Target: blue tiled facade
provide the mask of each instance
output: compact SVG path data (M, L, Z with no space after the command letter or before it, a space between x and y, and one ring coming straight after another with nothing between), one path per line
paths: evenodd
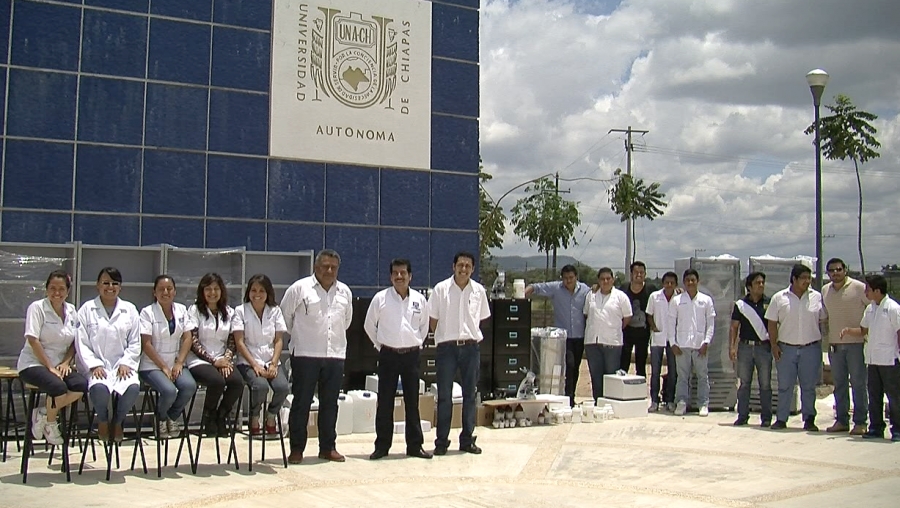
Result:
M418 170L281 159L268 157L272 5L271 0L0 0L0 123L0 241L52 243L78 242L114 245L149 245L163 243L199 248L244 246L249 250L287 251L334 248L344 257L340 278L365 295L388 283L387 266L391 257L410 257L414 267L414 286L432 285L451 274L452 255L459 250L477 251L479 70L478 65L478 0L443 0L432 4L432 113L431 168Z

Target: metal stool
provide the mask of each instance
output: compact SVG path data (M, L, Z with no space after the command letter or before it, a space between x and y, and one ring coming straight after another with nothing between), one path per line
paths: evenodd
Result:
M5 410L5 416L2 431L2 436L0 436L0 447L2 447L2 462L6 462L10 435L10 428L11 424L14 433L17 451L21 451L19 428L20 424L17 417L13 389L13 382L19 380L17 371L7 367L0 367L0 406L2 406L2 399L3 395L2 382L6 381L6 392L7 396ZM23 409L27 406L24 387L22 387L21 393Z
M287 455L284 440L284 434L280 410L276 415L276 429L280 442L283 464L286 469L288 466ZM248 428L247 432L248 440L248 468L252 473L253 467L253 441L254 437L250 429L248 420ZM266 441L271 439L265 431L265 418L260 419L262 431L260 438L262 442L261 453L261 461L265 461ZM249 390L251 389L250 385L245 383L245 387ZM258 415L249 415L252 416L260 416ZM240 424L242 429L242 421Z
M155 416L159 397L159 393L147 384L142 383L141 388L143 397L136 430L138 440L142 438L142 423L148 410L153 417L154 424L151 433L156 443L157 461L157 476L161 478L161 468L168 465L168 457L169 443L172 438L162 439L158 434L158 423ZM183 430L181 436L177 438L179 442L174 467L178 468L184 443L187 442L191 471L196 474L196 466L193 462L193 455L192 446L188 434L188 420L186 411L182 411ZM134 447L131 469L134 469L138 448Z
M239 463L235 441L237 427L240 414L240 409L243 399L243 389L240 396L233 409L235 413L234 417L225 419L230 423L229 442L229 451L226 463L230 463L233 456L235 469L239 471ZM197 438L193 460L191 461L195 475L199 460L204 429L201 427L196 430ZM188 418L192 413L197 395L201 389L206 390L205 386L198 383L198 390L192 397L188 409ZM219 443L219 437L215 436L215 441L217 460L217 464L221 464L221 453ZM187 433L187 426L184 431Z
M86 457L88 444L89 444L93 450L94 440L100 438L97 434L93 432L93 423L96 412L92 407L89 413L86 435L86 441L82 449L82 455L79 467L78 474L82 475ZM121 445L112 441L108 442L102 442L107 463L106 472L106 480L109 481L111 477L112 461L113 454L115 454L116 469L120 468L120 460L119 453ZM144 474L148 473L144 451L140 434L140 423L137 417L136 409L132 405L131 413L136 429L134 441L136 447L141 455L142 467ZM116 413L117 408L119 401L119 394L111 392L112 406L112 414ZM133 457L131 469L133 470L135 461Z
M33 443L34 439L32 429L33 425L31 415L40 402L40 396L47 394L37 387L29 384L23 384L23 396L25 388L29 391L28 403L26 407L26 427L24 433L24 443L20 469L23 484L27 482L27 476L30 457L34 454ZM69 411L70 415L67 420L65 409L59 412L60 423L63 440L61 455L62 461L62 468L65 472L67 481L71 481L71 471L69 457L69 451L70 435L73 429L78 400L70 404ZM52 464L56 445L51 445L48 466Z

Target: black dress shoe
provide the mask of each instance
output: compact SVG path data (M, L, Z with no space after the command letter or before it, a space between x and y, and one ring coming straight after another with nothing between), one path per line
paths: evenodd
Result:
M884 439L884 435L883 431L880 432L876 430L870 430L863 434L862 433L862 438L867 439Z
M748 420L749 419L739 418L732 424L735 426L744 426L748 424Z
M771 421L769 420L762 420L760 424L760 427L763 428L767 428L771 426Z
M460 446L460 451L473 454L482 454L482 449L475 444L473 439L473 442L465 446Z
M436 446L433 455L440 456L446 455L447 451L448 451L448 447L444 446Z
M426 452L423 448L419 447L418 449L411 449L407 450L406 455L412 457L427 459L430 459L434 456L430 453Z
M369 457L370 460L377 460L382 458L388 455L388 450L382 450L376 449Z
M787 428L786 422L778 420L777 420L771 425L770 429L773 430L783 430Z
M817 432L820 430L819 429L814 422L814 418L810 418L805 421L803 428L805 431L812 432Z

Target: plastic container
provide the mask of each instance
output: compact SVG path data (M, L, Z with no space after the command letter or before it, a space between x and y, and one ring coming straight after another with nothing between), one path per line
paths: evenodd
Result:
M571 411L571 423L581 423L583 414L582 407L580 406L574 406Z
M336 431L337 435L347 435L353 433L353 424L354 420L353 407L353 400L348 394L339 394L338 399L338 412L336 424Z
M377 405L377 393L366 390L353 390L346 393L352 398L353 414L353 418L352 433L371 433L375 432L375 416Z
M514 298L521 299L525 298L525 287L526 287L524 279L515 279L513 282L513 288Z
M582 404L582 423L592 423L595 421L594 414L595 405L593 401L584 401Z

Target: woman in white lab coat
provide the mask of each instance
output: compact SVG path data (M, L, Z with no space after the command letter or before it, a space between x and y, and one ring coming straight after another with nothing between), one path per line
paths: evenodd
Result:
M142 309L140 314L142 349L142 356L139 369L140 378L160 394L156 406L156 415L158 437L162 439L180 436L183 429L181 418L182 412L198 388L189 370L183 368L191 347L190 320L185 306L174 301L176 290L174 279L167 275L160 275L155 278L153 290L154 303Z
M32 433L36 439L44 437L49 444L60 445L63 441L57 422L58 411L78 400L87 389L87 379L74 369L72 363L75 353L74 343L76 332L77 315L75 307L66 301L71 285L71 278L65 270L55 270L49 274L45 285L46 297L29 305L26 313L25 332L25 343L18 359L17 368L21 381L36 386L48 394L46 407L35 408L32 418Z
M80 368L85 375L89 374L88 387L90 399L98 420L98 435L103 442L110 438L120 444L124 436L122 425L128 413L134 405L139 393L139 381L137 373L141 353L140 322L138 311L133 304L118 297L121 289L122 277L118 269L113 267L106 267L100 270L97 281L99 296L84 303L78 311L78 329L76 347ZM119 398L114 415L110 416L109 405L111 393L117 393Z
M192 340L191 353L188 358L188 367L196 382L207 387L203 411L202 425L206 435L224 437L229 436L229 428L226 422L228 416L243 390L243 381L233 362L235 351L232 329L233 309L227 305L227 295L225 283L217 273L208 273L200 279L195 302L188 310Z
M265 433L276 434L276 416L291 388L285 374L279 367L283 338L286 326L282 313L275 300L275 293L271 281L266 275L256 274L248 280L243 304L235 309L233 331L239 357L236 365L250 388L250 410L249 425L251 434L258 435L262 433L259 416L262 405L265 401L270 385L274 393L267 409L265 423Z

